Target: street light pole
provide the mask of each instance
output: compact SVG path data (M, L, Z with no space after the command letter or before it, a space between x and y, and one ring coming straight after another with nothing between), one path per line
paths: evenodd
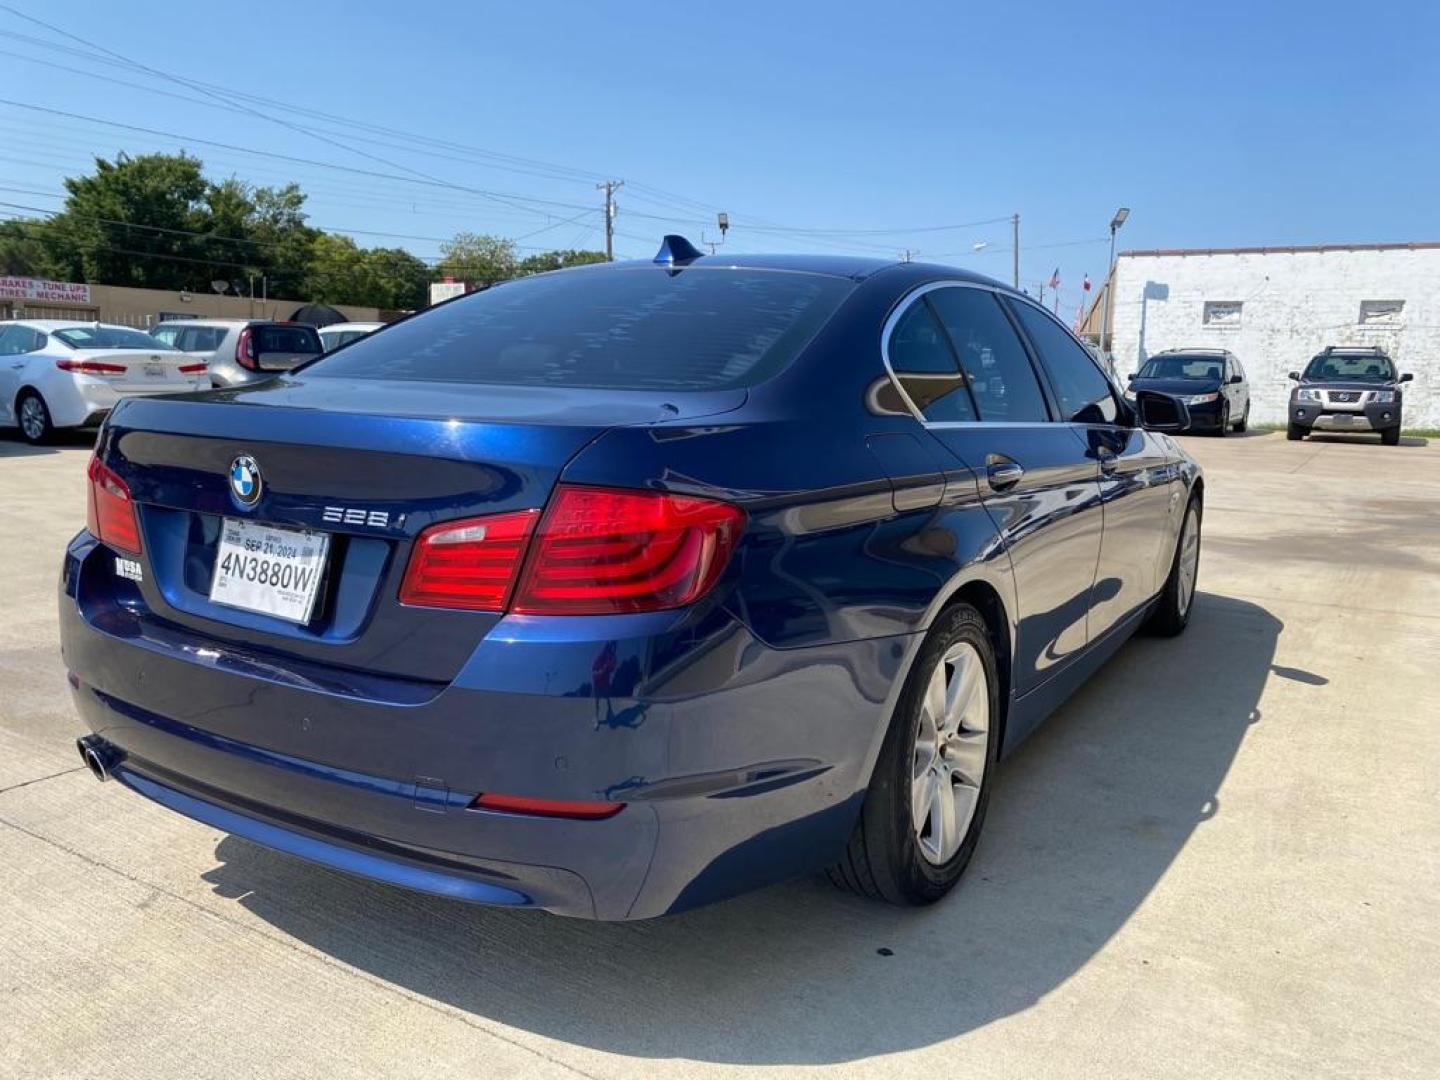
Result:
M1109 226L1110 236L1110 250L1107 277L1105 301L1101 311L1101 326L1098 345L1101 351L1113 357L1113 350L1106 348L1106 337L1111 331L1111 314L1115 300L1114 295L1116 271L1115 260L1116 233L1128 218L1130 212L1128 207L1121 207L1116 212Z

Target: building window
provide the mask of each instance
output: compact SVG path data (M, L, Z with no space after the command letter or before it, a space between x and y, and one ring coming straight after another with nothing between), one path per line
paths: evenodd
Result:
M1400 324L1404 304L1404 300L1365 300L1361 302L1358 323L1365 326L1383 326Z
M1240 326L1243 303L1239 301L1206 301L1203 307L1203 322L1205 326L1217 328L1236 328Z

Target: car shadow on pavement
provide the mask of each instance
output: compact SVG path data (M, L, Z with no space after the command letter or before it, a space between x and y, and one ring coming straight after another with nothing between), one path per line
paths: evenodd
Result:
M1349 434L1312 433L1306 436L1306 442L1345 445L1381 445L1378 436L1363 433ZM1427 446L1429 441L1426 437L1402 435L1397 445L1401 447L1419 448Z
M92 430L73 431L69 430L57 431L51 442L38 445L27 442L23 439L18 428L10 428L0 427L0 458L33 456L53 454L72 446L94 447L96 433Z
M522 911L476 907L353 879L229 837L216 850L222 864L205 875L215 889L290 937L387 983L505 1027L615 1054L749 1064L827 1064L928 1046L1028 1008L1076 974L1137 911L1197 830L1224 811L1216 794L1258 712L1282 623L1256 603L1201 593L1187 634L1174 640L1136 638L1002 766L980 849L960 887L946 900L925 910L898 909L841 893L818 879L802 880L680 915L641 923L599 924Z

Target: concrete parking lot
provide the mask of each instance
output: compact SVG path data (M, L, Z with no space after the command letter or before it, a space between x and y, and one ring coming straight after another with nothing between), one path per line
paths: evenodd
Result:
M1186 636L1133 642L1003 767L984 840L964 885L946 902L925 911L890 910L806 879L686 915L640 924L607 925L462 905L347 878L193 824L79 768L71 740L79 732L58 655L54 584L62 544L83 523L85 444L31 450L0 434L0 995L0 1077L720 1076L764 1069L771 1075L922 1076L1432 1078L1440 1074L1440 665L1440 443L1411 439L1397 449L1336 437L1289 444L1281 434L1184 441L1206 468L1209 486L1199 600Z

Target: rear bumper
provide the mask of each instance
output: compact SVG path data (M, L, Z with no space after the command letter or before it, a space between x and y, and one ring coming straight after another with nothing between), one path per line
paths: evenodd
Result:
M835 859L849 835L889 711L892 691L917 639L889 638L795 650L769 650L724 614L686 631L684 647L654 616L589 619L500 619L454 682L441 686L327 672L234 648L221 634L209 640L149 615L120 588L90 589L110 553L83 532L67 551L60 598L62 647L79 712L114 755L113 775L132 789L187 816L315 862L406 887L486 903L535 906L566 915L612 919L656 916L810 871ZM565 820L469 809L483 791L547 798L625 802L625 810L605 820Z
M118 403L128 397L139 397L190 392L209 388L208 377L203 376L197 379L187 379L182 383L122 389L102 377L77 375L61 381L43 391L53 424L58 427L72 427L89 426L103 418Z

